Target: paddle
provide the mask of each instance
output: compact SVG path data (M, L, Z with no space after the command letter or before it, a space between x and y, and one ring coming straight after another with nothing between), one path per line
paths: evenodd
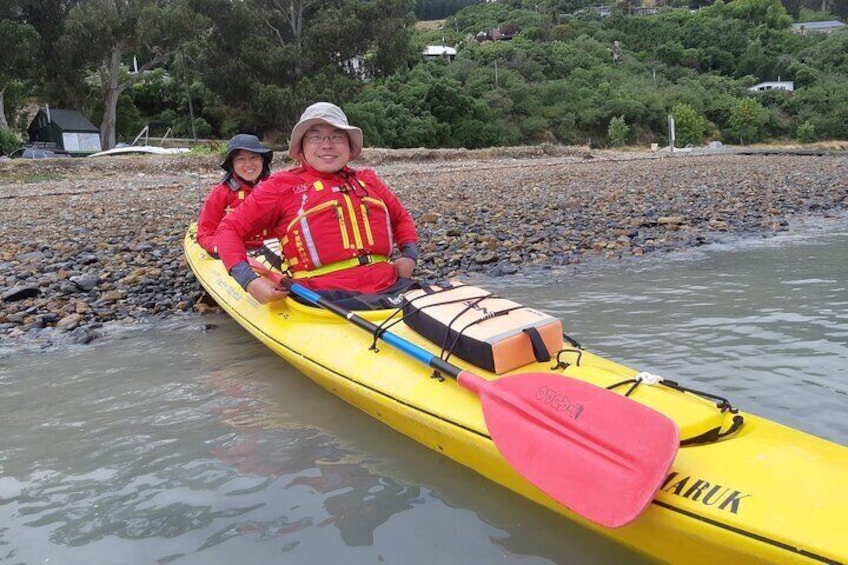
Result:
M455 379L461 386L478 395L492 441L502 455L519 474L552 498L587 519L608 527L620 527L634 520L650 503L672 464L679 444L679 432L674 422L663 414L611 391L579 380L550 373L527 373L504 376L492 381L451 364L413 343L328 300L309 289L276 276L276 283L289 285L290 292L312 304L333 312L406 354ZM264 266L253 264L256 270L274 276Z

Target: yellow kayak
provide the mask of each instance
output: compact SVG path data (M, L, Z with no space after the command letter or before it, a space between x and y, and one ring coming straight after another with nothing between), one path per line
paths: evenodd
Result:
M376 338L333 313L288 299L271 305L258 305L226 272L221 262L209 256L194 240L194 225L186 233L184 244L188 264L204 289L235 320L270 349L322 387L398 431L551 510L657 560L675 563L848 563L848 548L843 529L848 520L848 448L738 410L720 397L648 381L634 383L639 372L563 342L554 362L534 362L496 374L454 357L450 361L491 381L521 373L558 373L619 392L670 417L679 429L681 444L671 467L650 505L635 519L622 527L606 528L573 512L534 486L506 461L491 439L479 398L450 379L433 378L433 369L387 346L373 347ZM441 348L400 321L391 326L391 333L439 356ZM398 315L395 309L356 312L377 325Z

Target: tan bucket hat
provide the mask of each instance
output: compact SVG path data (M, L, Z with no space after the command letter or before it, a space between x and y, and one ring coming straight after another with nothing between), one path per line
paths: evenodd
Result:
M302 139L307 130L317 124L323 123L346 131L350 140L351 160L355 159L361 154L363 143L363 134L360 128L349 125L346 115L338 106L327 102L318 102L308 107L301 116L299 122L293 127L288 153L291 158L297 160L303 160L302 151Z

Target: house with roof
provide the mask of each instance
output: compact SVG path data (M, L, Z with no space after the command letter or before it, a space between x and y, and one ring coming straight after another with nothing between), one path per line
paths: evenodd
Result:
M830 33L845 28L845 24L839 21L833 20L828 21L818 21L810 22L792 23L792 30L803 35L809 33Z
M424 59L429 61L432 60L445 59L451 63L456 57L457 52L455 48L442 45L429 45L424 48L423 55Z
M46 107L39 110L28 127L28 134L31 142L54 146L63 149L74 156L85 156L101 151L100 130L76 110L54 109Z
M782 81L778 79L777 81L764 81L749 87L748 90L754 92L758 92L778 89L776 90L794 91L794 81Z

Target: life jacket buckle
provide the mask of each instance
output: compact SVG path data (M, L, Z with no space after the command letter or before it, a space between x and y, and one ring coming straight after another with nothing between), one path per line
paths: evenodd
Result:
M368 255L362 255L357 257L358 263L361 267L363 265L367 265L371 264L375 262L374 256L370 254L366 254Z

